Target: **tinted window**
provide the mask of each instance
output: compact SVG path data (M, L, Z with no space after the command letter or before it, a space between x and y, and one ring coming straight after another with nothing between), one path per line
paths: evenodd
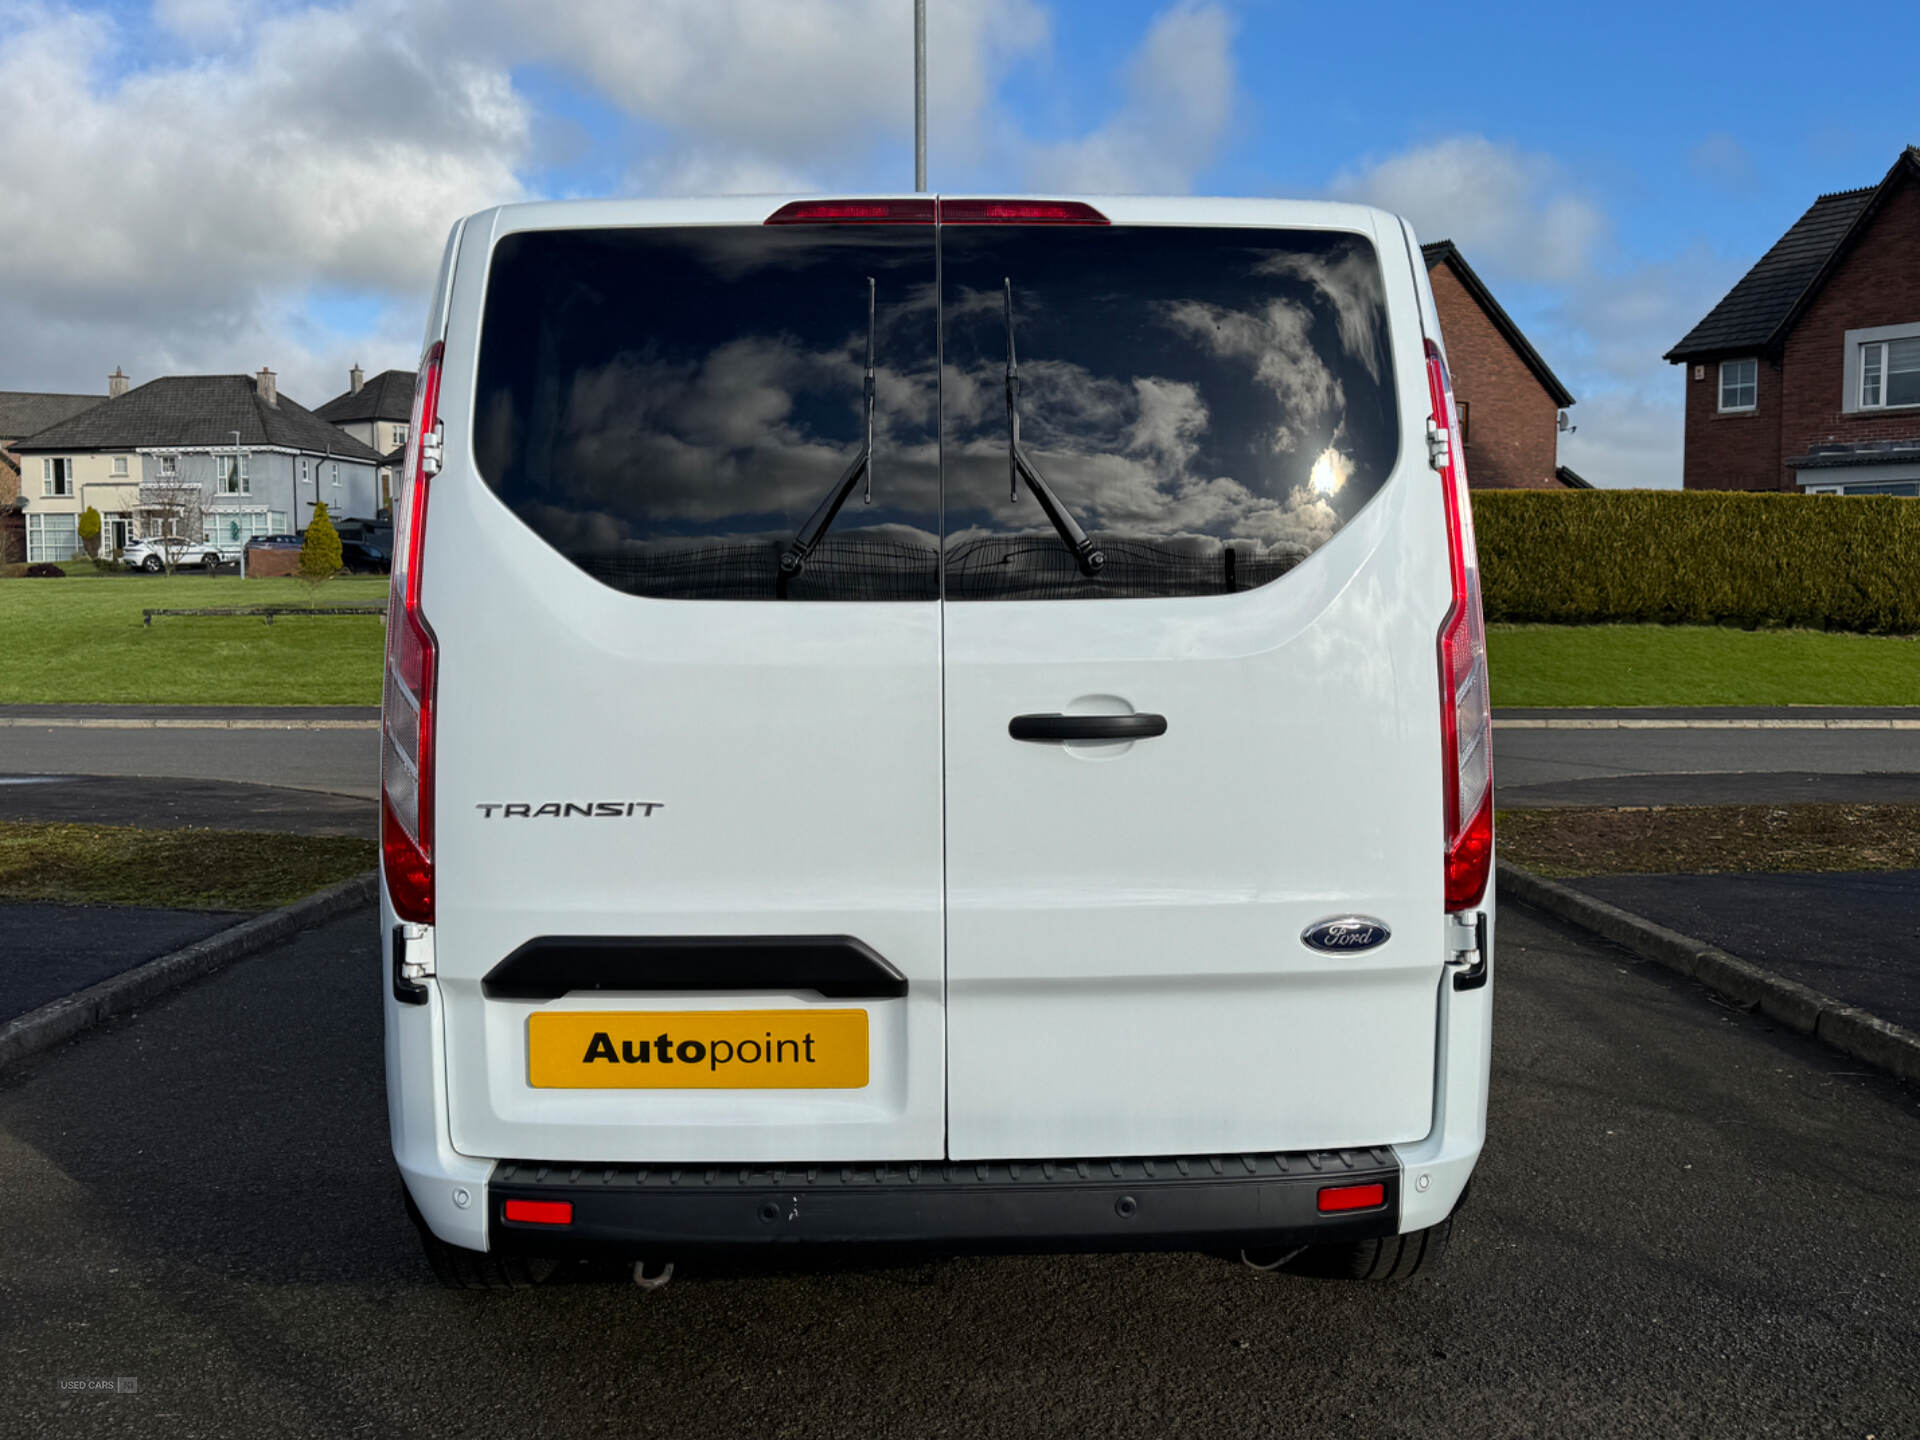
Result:
M937 599L939 554L935 243L932 227L751 227L532 232L502 239L492 261L481 341L473 434L477 468L499 497L543 539L602 581L636 594L680 598ZM865 474L801 567L783 572L782 555L863 450L870 279L876 368L870 504Z
M1363 237L1339 233L1169 227L1114 228L943 228L946 595L952 599L1177 596L1247 589L1282 575L1333 535L1381 486L1397 458L1399 438L1382 279L1375 248ZM1085 574L1024 478L1010 497L1006 303L1009 284L1019 367L1021 446L1029 465L1105 562Z

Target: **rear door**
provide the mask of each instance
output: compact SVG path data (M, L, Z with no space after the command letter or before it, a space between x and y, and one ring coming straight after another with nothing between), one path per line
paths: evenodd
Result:
M456 279L442 405L447 456L428 499L423 610L438 639L436 966L446 1005L452 1143L465 1154L576 1161L824 1161L938 1157L945 1141L935 252L932 226L763 226L764 203L519 208L469 223ZM846 501L795 566L793 542L830 495ZM869 334L875 373L871 471L841 485L866 448ZM899 984L834 988L832 975L878 962Z
M1443 943L1436 634L1448 600L1440 493L1417 429L1425 395L1395 377L1423 373L1407 254L1396 230L1377 240L1368 212L1333 206L1255 215L1237 206L1223 225L1191 206L1184 225L1134 223L1115 205L1113 226L943 225L949 1140L952 1158L1177 1154L1407 1142L1428 1132ZM1384 921L1392 938L1361 953L1319 953L1301 939L1316 922L1352 914ZM1008 316L1016 341L1021 456L1010 454ZM1073 525L1086 535L1089 561L1076 560Z

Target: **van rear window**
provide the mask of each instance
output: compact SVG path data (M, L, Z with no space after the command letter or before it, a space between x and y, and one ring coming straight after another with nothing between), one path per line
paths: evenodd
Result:
M583 569L623 591L667 598L834 600L1125 598L1223 593L1271 582L1320 546L1381 487L1400 445L1379 259L1368 240L1348 233L1176 227L827 227L783 226L532 232L505 237L496 248L485 303L473 427L474 458L484 480L525 525Z

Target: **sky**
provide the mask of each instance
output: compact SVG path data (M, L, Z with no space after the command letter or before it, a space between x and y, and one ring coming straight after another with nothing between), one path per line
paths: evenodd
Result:
M910 190L912 181L911 0L163 0L118 3L0 2L0 389L99 391L116 365L138 382L163 374L277 370L283 392L312 407L342 390L354 362L371 372L415 364L430 279L454 218L500 201L584 196ZM1920 47L1920 8L1621 1L1579 18L1539 5L1301 5L1272 0L930 0L930 185L938 191L1191 193L1360 199L1406 213L1423 239L1452 238L1577 398L1559 457L1598 485L1679 484L1682 374L1659 359L1820 193L1876 183L1920 132L1920 70L1896 60Z

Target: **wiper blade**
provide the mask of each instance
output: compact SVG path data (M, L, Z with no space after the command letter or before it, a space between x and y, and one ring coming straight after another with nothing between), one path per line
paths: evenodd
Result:
M1098 574L1107 561L1104 552L1097 548L1025 455L1020 444L1018 400L1021 388L1015 344L1011 282L1008 276L1004 281L1004 308L1007 344L1006 397L1008 423L1010 500L1018 502L1020 480L1024 478L1050 523L1073 554L1080 572L1090 578Z
M876 394L875 281L869 276L867 355L864 383L864 437L862 448L780 556L779 594L784 595L788 580L800 574L811 554L820 543L862 475L866 477L865 504L872 504L872 473L873 439Z

